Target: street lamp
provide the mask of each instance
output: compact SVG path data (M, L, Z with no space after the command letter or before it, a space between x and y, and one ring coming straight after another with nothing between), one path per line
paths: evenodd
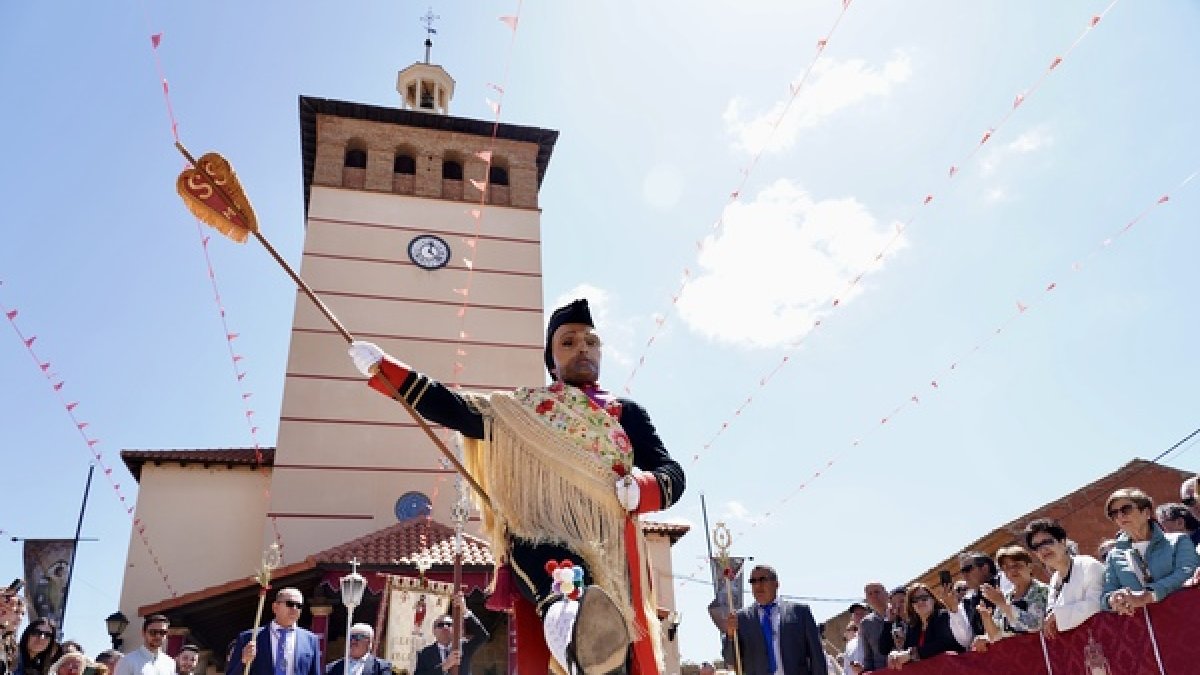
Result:
M121 636L130 623L128 619L122 612L118 611L110 615L105 620L107 632L112 641L112 648L119 651L123 642Z
M349 674L349 659L350 635L354 610L361 603L366 586L366 579L357 572L358 561L355 557L350 562L352 569L351 573L340 578L340 584L342 601L347 609L347 615L345 649L345 654L343 664L343 673Z

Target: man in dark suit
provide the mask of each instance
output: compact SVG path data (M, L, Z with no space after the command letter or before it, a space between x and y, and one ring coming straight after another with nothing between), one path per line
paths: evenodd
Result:
M355 623L349 631L349 659L350 663L348 675L391 675L392 662L375 657L372 649L373 645L374 632L371 625L364 623ZM339 659L326 666L325 675L346 675L345 659Z
M251 664L250 675L321 675L321 657L317 635L296 625L303 606L302 592L294 588L283 588L278 591L272 606L274 621L260 630L248 630L241 633L231 651L235 657L229 659L225 675L242 675L245 664Z
M414 675L442 675L455 665L459 666L458 675L471 675L471 657L491 636L471 611L467 609L460 593L456 600L462 609L464 628L472 636L468 639L465 635L460 639L460 643L457 647L451 644L453 632L453 617L449 614L438 618L434 624L435 642L420 651L417 658Z
M753 568L749 580L756 604L728 615L723 640L723 654L726 664L736 663L735 640L739 648L743 675L828 675L825 657L816 624L808 605L777 600L778 577L774 567L759 565Z

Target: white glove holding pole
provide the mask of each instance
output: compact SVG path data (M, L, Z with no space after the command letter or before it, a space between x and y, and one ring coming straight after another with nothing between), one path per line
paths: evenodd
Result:
M636 479L642 472L636 468L632 468L631 473L616 479L615 488L618 501L626 511L631 512L636 511L640 503L640 486Z
M348 353L357 369L366 377L371 377L386 354L378 346L373 343L365 341L353 341L348 348Z

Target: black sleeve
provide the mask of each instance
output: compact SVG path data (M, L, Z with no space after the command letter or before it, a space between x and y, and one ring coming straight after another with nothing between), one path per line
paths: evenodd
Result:
M620 422L631 442L634 453L634 465L641 470L653 473L657 480L662 496L662 508L665 509L678 502L685 489L685 476L682 468L668 453L645 409L632 400L622 398Z
M470 405L464 397L451 390L441 383L421 373L412 370L397 389L398 393L425 419L455 430L470 438L483 439L484 435L483 416Z
M472 654L484 644L490 637L489 633L474 613L472 613L464 617L464 621L469 625L469 629L471 633L471 637L466 643L463 648L463 652L464 656Z

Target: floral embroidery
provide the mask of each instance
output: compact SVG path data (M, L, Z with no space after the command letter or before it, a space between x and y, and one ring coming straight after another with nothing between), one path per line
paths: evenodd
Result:
M618 421L621 409L620 403L614 399L608 400L601 405L581 389L557 382L547 387L518 389L513 395L515 399L537 414L541 422L571 439L582 449L598 456L613 468L615 475L624 476L632 465L632 444Z

